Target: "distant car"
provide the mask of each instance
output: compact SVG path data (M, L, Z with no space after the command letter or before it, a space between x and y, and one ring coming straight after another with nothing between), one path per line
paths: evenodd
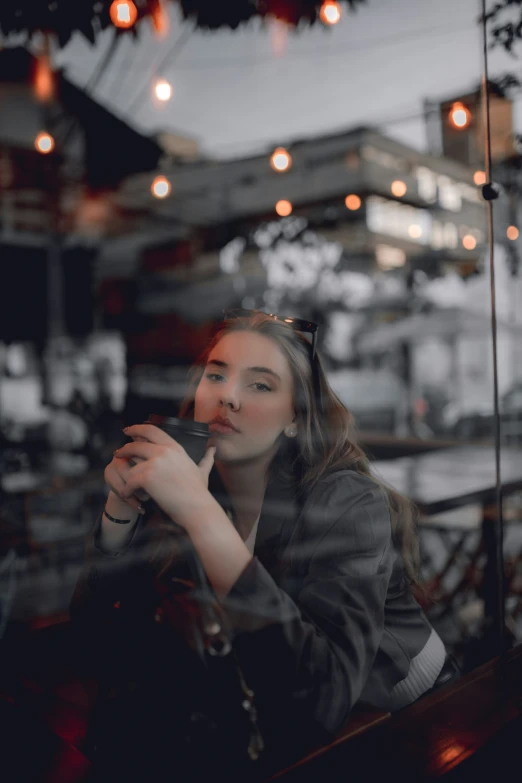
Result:
M459 439L480 439L494 437L494 414L491 400L464 412L455 404L449 404L444 413L444 419L447 433ZM522 380L515 383L501 398L499 404L501 427L501 437L506 442L515 442L522 443Z
M358 430L372 432L379 432L398 435L404 433L407 414L408 396L405 385L395 374L388 370L345 369L337 371L331 371L326 374L333 390L354 416Z

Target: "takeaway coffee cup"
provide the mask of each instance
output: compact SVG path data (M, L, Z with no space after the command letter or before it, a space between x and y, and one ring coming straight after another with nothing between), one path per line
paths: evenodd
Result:
M150 414L145 423L154 425L163 430L182 446L195 463L199 463L205 453L208 440L210 435L208 424L186 419L182 419L155 414Z

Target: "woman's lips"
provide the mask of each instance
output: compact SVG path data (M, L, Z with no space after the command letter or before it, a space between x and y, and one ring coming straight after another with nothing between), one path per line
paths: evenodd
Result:
M209 425L209 431L214 433L225 434L233 434L237 433L237 430L227 425L217 422Z

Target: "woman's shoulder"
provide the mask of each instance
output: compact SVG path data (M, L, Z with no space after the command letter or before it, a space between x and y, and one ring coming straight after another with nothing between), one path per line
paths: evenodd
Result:
M386 505L386 497L384 489L372 476L364 474L352 469L339 469L330 471L322 476L311 489L308 496L309 500L314 502L321 498L342 503L344 502L350 504L364 498L372 498L376 501Z
M338 553L350 552L351 559L359 552L367 555L371 552L379 553L379 558L389 548L392 537L392 529L390 512L385 493L379 484L369 476L347 469L343 469L329 472L318 481L308 495L302 510L300 536L310 542L316 540L321 552Z

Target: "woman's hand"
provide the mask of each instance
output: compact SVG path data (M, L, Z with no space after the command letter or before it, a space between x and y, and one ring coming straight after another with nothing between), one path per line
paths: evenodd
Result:
M177 523L184 527L189 523L192 514L213 500L208 490L208 478L214 462L215 447L209 447L198 466L188 455L181 445L159 428L150 424L140 424L129 427L124 430L127 436L137 440L118 449L114 455L117 460L136 461L126 474L120 496L125 500L132 497L136 492L143 491L150 495L161 509Z
M124 496L127 480L132 467L128 460L113 456L112 460L105 469L104 474L104 480L121 505L123 511L113 515L121 517L125 517L129 507L140 514L145 513L139 498L132 495L128 496Z

